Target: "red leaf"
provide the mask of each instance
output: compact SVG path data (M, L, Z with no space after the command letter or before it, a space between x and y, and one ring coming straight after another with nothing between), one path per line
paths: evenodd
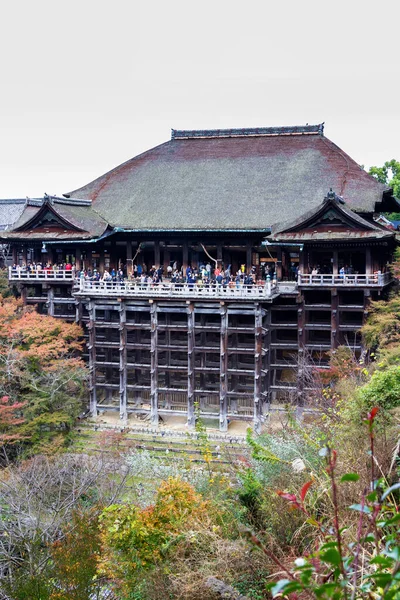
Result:
M379 409L378 407L373 407L368 415L368 420L372 423L374 420Z
M305 497L309 489L313 482L311 481L310 481L303 485L303 486L300 493L300 497L302 502L304 502Z
M283 492L281 491L277 491L277 494L283 498L291 502L297 502L297 498L296 495L288 493Z

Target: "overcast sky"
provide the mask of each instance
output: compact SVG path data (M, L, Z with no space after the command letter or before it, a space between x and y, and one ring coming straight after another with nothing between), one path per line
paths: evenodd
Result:
M29 1L3 2L0 41L1 79L0 108L0 198L42 196L44 192L61 194L80 187L133 156L170 138L170 129L289 125L325 122L325 134L366 168L393 158L400 160L400 89L398 28L400 8L399 0L374 2L351 0L320 1L218 0L165 0Z

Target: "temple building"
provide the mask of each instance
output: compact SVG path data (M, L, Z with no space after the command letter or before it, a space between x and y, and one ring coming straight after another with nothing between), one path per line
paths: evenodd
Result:
M374 219L381 212L400 211L400 204L390 189L366 173L356 162L325 136L323 124L291 127L194 131L172 130L171 140L131 159L83 187L58 197L0 201L0 208L13 222L0 230L0 242L11 247L10 282L18 287L25 303L35 304L40 312L81 323L85 327L90 378L90 409L93 416L100 410L118 410L124 422L130 413L148 413L155 426L164 415L186 415L189 428L195 424L196 405L204 418L217 419L223 432L233 420L252 421L259 431L269 412L289 400L303 405L307 400L307 369L327 368L330 351L345 343L358 355L362 352L360 332L371 298L384 297L391 284L390 264L396 243L396 232ZM145 272L160 276L150 281L144 277ZM179 271L181 279L172 278Z

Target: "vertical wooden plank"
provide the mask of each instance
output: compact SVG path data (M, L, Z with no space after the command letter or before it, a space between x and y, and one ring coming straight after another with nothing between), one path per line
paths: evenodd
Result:
M93 418L97 417L97 405L96 382L96 370L95 365L96 361L95 330L96 306L94 301L90 300L88 304L88 311L89 315L88 330L89 339L88 342L89 364L89 379L90 401L90 413Z
M263 357L262 361L263 369L267 370L263 380L263 386L262 390L264 395L263 406L263 411L270 413L271 396L271 392L270 388L271 384L271 374L272 352L270 348L271 340L271 308L263 306L266 312L264 320L264 333L262 347L263 345Z
M126 306L124 301L122 300L119 308L120 318L120 344L119 351L120 365L119 369L120 375L120 387L119 391L120 399L120 418L126 425L128 420L127 407L127 351L126 344L127 340L126 319Z
M278 247L277 249L277 253L276 272L276 276L278 281L282 280L282 249Z
M194 428L195 424L195 412L194 408L195 396L195 320L194 303L188 303L187 310L187 318L188 350L188 418L187 422L189 428Z
M220 426L220 431L226 432L228 429L227 413L228 405L228 398L227 394L228 378L227 370L228 364L228 315L226 303L221 303L220 313L221 317L220 330L220 414L219 418Z
M151 421L152 425L158 426L158 324L157 303L151 300L150 301L151 340L151 347L150 351L151 355L151 389L150 393L151 407Z
M262 312L260 303L255 303L255 352L254 375L254 428L257 433L261 433L262 415L262 401L261 388L262 380L261 376L262 364Z

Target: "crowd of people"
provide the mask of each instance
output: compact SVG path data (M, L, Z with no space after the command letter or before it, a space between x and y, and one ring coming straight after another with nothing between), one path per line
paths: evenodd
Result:
M88 281L110 283L122 283L128 280L144 286L151 285L157 285L163 283L196 285L200 287L205 286L216 285L233 288L238 288L242 286L265 285L265 279L273 279L275 274L274 270L268 270L265 274L263 279L257 275L257 269L254 265L247 273L244 264L236 273L232 273L231 264L224 268L218 265L214 267L209 263L202 263L197 267L187 266L185 270L175 262L167 266L166 273L164 267L154 265L150 268L141 264L134 264L128 276L124 268L105 270L101 272L96 268L76 272L76 278L83 278Z

